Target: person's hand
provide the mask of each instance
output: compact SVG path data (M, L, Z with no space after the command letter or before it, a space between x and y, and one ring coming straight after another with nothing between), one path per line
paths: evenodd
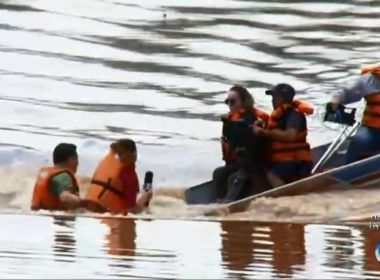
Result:
M341 103L341 101L339 97L338 96L334 96L331 101L330 103L332 108L332 110L334 110L335 111Z
M265 129L262 128L255 125L254 124L251 128L253 133L257 135L263 135L265 130Z
M152 199L153 193L152 189L149 190L144 192L145 197L146 195L146 200L149 201Z
M140 197L139 200L140 203L138 204L145 206L146 208L149 204L150 200L151 200L153 195L153 192L150 188L150 190L143 192Z
M97 203L90 200L85 199L81 199L80 205L82 209L83 208L93 212L102 213L106 212L106 209L105 209L100 205Z
M259 119L253 124L256 126L263 128L264 126L264 121L260 119Z
M223 122L227 122L228 120L228 114L225 114L221 116L221 121Z

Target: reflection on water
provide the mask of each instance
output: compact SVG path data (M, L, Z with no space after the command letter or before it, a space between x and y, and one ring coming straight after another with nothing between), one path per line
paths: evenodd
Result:
M106 235L107 243L105 247L108 252L108 254L113 255L122 255L129 256L133 257L135 255L135 251L136 227L135 220L129 219L124 220L116 218L115 219L109 218L107 219L102 219L102 223L103 223L109 227L109 233Z
M234 223L224 223L221 225L222 251L222 259L224 264L232 271L238 271L242 272L252 263L258 261L254 257L254 253L255 243L251 242L244 244L243 240L251 239L254 231L254 224L247 222L242 222L239 226L238 231ZM237 234L241 238L234 238ZM223 235L226 238L222 238Z
M295 266L305 266L305 254L306 254L304 246L304 226L295 224L274 224L269 235L269 239L273 241L273 245L272 249L273 253L272 260L272 265L275 269L276 277L280 277L290 275L292 274Z
M338 233L332 228L328 228L325 232L326 236L326 239L333 241L334 246L328 245L324 249L331 251L331 255L325 261L326 265L333 267L339 267L351 270L357 269L356 253L361 253L357 243L355 239L355 232L357 236L357 231L349 228L342 228Z
M75 258L76 252L76 241L74 236L75 226L75 216L71 217L53 217L53 222L55 226L58 226L54 232L54 242L53 249L56 262L57 261L69 262L73 262Z
M316 277L329 278L333 277L358 278L380 277L379 262L375 260L374 247L380 238L378 233L369 232L367 226L302 225L298 224L239 222L230 221L218 222L206 222L163 220L140 220L109 218L98 219L37 216L0 215L0 223L11 225L0 230L0 256L1 262L0 273L1 277L35 277L46 275L53 277L72 276L92 278L97 277L127 278L142 277L173 278L240 278L244 279L263 278L297 278ZM20 234L15 235L13 230L29 224L31 220L40 227L35 227L24 236Z
M295 272L297 272L297 266L302 268L305 264L305 257L306 253L304 245L304 226L296 224L274 224L243 222L239 222L238 225L234 222L222 222L222 252L223 260L230 272L232 278L235 274L245 275L245 271L252 271L256 273L262 269L266 270L271 272L272 277L293 277Z

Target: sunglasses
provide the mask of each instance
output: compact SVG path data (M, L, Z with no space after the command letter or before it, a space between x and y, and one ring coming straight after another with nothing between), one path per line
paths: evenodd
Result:
M225 99L224 103L227 105L232 106L236 103L236 99L230 98L226 98L228 99Z

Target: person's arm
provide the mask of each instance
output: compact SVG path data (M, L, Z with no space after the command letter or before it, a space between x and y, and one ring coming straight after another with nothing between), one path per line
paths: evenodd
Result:
M50 190L59 197L60 201L69 209L76 209L83 206L81 206L81 201L80 197L70 192L69 189L73 188L74 184L70 175L66 173L60 173L52 178L51 182L49 186Z
M61 200L68 209L76 209L82 207L82 201L79 196L77 196L68 191L62 191L59 195L59 199Z
M334 95L331 103L334 105L344 104L348 104L356 102L362 99L363 97L363 92L364 91L360 90L362 77L360 77L356 79L348 82L347 83L344 87L335 94Z
M297 133L300 129L302 125L303 119L303 115L302 117L301 113L296 112L292 112L287 121L286 128L285 130L277 129L270 130L258 128L254 128L254 132L258 134L262 134L262 135L271 139L271 140L275 140L289 142L295 141L297 136Z
M128 207L128 211L135 214L140 213L145 209L147 204L150 200L152 196L152 191L144 192L138 199L137 197L139 189L139 182L135 171L129 170L123 170L120 175L123 183L124 189L124 198Z
M133 213L136 214L140 213L146 209L148 207L146 206L151 199L152 197L152 190L148 190L150 191L146 191L140 195L136 202L135 206L132 208L128 208L128 211Z
M334 95L332 102L334 104L342 104L344 105L360 101L364 97L368 95L373 93L380 92L380 81L375 75L368 73L369 74L362 75L348 84L338 93Z
M270 115L265 111L256 107L255 108L256 115L259 120L255 124L261 127L266 127L270 117Z

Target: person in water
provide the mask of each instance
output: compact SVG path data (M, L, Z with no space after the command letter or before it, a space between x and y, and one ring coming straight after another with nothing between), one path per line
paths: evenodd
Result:
M258 165L263 166L265 161L266 153L266 145L258 137L254 137L249 128L252 125L265 125L269 118L268 114L254 106L254 99L247 89L239 85L234 85L228 92L228 96L225 102L229 109L229 113L222 117L223 124L222 137L221 136L223 158L225 165L215 169L213 173L213 182L216 195L224 201L230 201L238 199L241 194L242 186L248 181L247 179L250 175L259 173L264 176L262 170L258 170ZM262 186L267 184L261 183L261 178L255 180Z
M79 190L78 183L75 176L79 162L75 144L63 143L59 143L55 148L53 152L53 166L42 167L38 173L34 188L31 206L31 210L38 210L42 209L49 210L71 210L80 208L84 208L92 210L96 210L90 202L83 200L79 197Z
M143 211L148 205L152 197L152 190L145 191L138 198L139 188L139 181L135 169L135 164L137 160L137 148L135 142L130 139L121 139L111 144L110 149L106 156L101 160L96 169L86 196L86 199L98 204L103 208L103 212L108 212L116 214L139 213Z
M341 92L335 95L331 103L335 110L341 105L343 105L359 101L363 98L366 102L366 104L361 124L351 142L347 151L347 163L351 163L359 160L365 157L380 153L380 64L373 65L361 65L361 75L352 84L341 90Z
M272 97L273 112L270 116L266 129L255 126L252 127L254 133L264 136L271 140L271 155L270 174L274 175L281 180L278 184L289 183L294 181L311 175L313 165L310 146L307 140L307 132L308 134L306 114L313 114L313 109L308 103L298 100L294 100L295 92L294 88L287 84L279 84L265 92Z

